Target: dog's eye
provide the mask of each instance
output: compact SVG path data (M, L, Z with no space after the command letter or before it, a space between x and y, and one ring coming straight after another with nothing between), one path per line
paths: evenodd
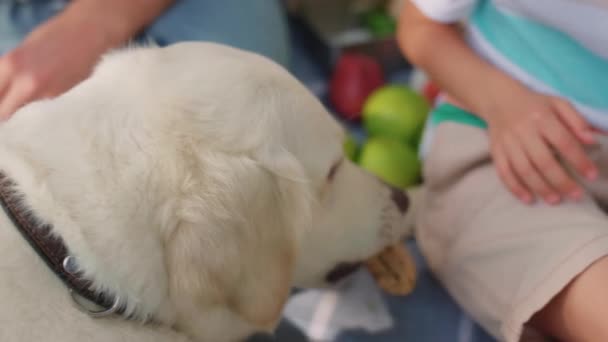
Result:
M342 159L337 162L333 164L328 173L327 177L328 181L332 181L336 174L339 168L342 163L343 159Z

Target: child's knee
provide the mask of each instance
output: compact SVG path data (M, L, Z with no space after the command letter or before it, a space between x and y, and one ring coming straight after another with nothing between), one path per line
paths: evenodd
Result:
M530 322L533 326L546 333L566 341L608 341L608 326L605 319L608 315L608 292L604 290L608 284L608 257L603 257L587 268L556 296L540 311L534 316Z

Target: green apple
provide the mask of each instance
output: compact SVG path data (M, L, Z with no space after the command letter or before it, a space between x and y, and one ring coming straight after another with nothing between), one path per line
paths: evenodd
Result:
M370 136L383 136L392 137L408 143L413 146L417 145L419 138L429 111L430 107L427 101L424 97L405 85L388 85L380 88L375 91L369 96L364 105L362 118L364 126Z
M351 134L347 134L345 138L345 140L343 144L344 150L346 157L352 161L356 161L357 157L358 149L358 145L356 141L352 135Z
M365 25L375 37L382 38L388 37L394 35L397 25L395 19L388 13L385 10L378 8L369 11L363 14L362 21Z
M421 171L421 165L415 149L403 142L391 138L383 137L373 137L368 139L362 148L359 158L359 165L364 169L374 174L387 183L399 188L406 188L414 185L419 182Z

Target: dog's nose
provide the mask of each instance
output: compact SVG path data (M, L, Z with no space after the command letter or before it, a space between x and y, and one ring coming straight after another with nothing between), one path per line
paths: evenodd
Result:
M403 191L397 188L391 187L391 198L401 213L404 214L406 213L409 207L410 203L408 195Z

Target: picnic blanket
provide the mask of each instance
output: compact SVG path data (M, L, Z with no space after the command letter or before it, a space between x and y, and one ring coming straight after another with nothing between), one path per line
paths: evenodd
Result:
M414 242L409 240L406 244L415 257L418 269L418 281L416 289L411 295L404 297L395 297L384 294L376 285L366 270L362 270L336 288L319 290L306 290L295 293L287 304L284 313L285 321L275 336L275 340L296 342L303 341L368 342L376 341L395 342L411 341L416 342L490 342L494 341L468 317L450 297L430 273Z

